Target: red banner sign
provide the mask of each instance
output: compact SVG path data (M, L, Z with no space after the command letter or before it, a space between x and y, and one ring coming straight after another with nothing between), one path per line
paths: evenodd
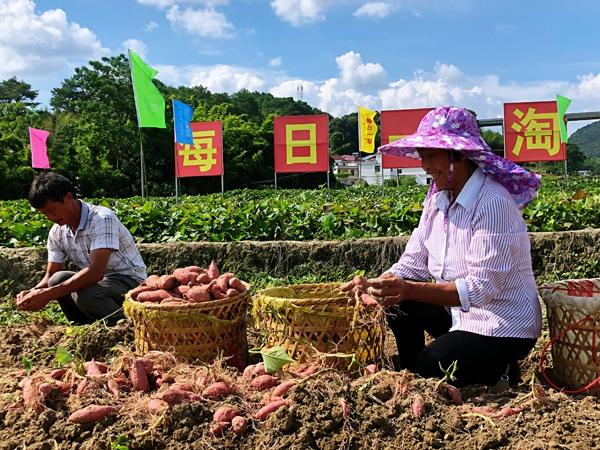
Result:
M419 124L422 119L432 108L422 108L420 109L392 110L386 111L381 111L381 141L382 145L389 143L416 132ZM382 168L386 169L401 168L410 168L421 167L421 163L420 159L416 159L382 154Z
M329 168L328 115L314 115L312 116L283 116L274 118L274 151L275 173L327 172Z
M196 122L190 124L194 145L175 143L176 177L219 176L223 174L223 155L222 122Z
M518 162L551 161L561 161L566 159L566 144L560 142L560 132L557 105L556 101L504 103L504 135L505 155L506 159Z

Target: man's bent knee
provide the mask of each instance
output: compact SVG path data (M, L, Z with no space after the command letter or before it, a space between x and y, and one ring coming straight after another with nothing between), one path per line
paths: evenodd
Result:
M55 273L48 279L48 286L51 287L58 285L62 283L72 277L75 273L76 272L68 271L59 271Z

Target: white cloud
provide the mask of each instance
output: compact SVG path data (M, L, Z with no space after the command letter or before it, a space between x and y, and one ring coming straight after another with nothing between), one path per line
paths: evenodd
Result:
M0 77L21 76L33 76L37 75L62 72L90 59L98 58L109 53L107 49L102 47L101 43L93 32L77 23L68 21L66 13L60 9L49 10L39 13L35 10L35 3L31 0L0 0L0 59L3 63L0 69Z
M230 2L227 0L137 0L139 4L161 8L166 8L174 5L189 4L195 4L209 6L214 6L227 4Z
M147 45L144 42L137 39L129 39L123 42L123 47L125 51L124 53L127 54L127 50L131 50L137 54L143 59L145 59L147 55L148 51Z
M334 0L272 0L270 4L277 16L295 26L299 26L305 24L326 20L324 13Z
M281 66L282 62L282 58L281 57L277 57L270 60L269 65L272 67L277 67Z
M381 64L377 63L363 63L361 55L352 51L350 51L336 58L336 63L340 71L340 86L344 88L359 89L375 89L382 86L385 82L386 74L385 70Z
M197 9L187 8L181 11L178 4L170 8L166 16L176 30L181 26L190 34L210 38L231 38L233 26L227 19L224 14L215 10L211 7L204 9Z
M358 17L375 18L383 18L387 16L391 13L393 9L393 5L391 3L383 2L369 2L364 4L355 11L353 15Z
M157 28L158 28L158 24L154 21L149 21L144 28L145 31L150 32Z
M234 93L242 89L246 89L252 91L265 91L267 87L267 83L265 79L268 75L257 70L241 67L226 65L204 66L187 66L153 65L159 72L158 78L167 84L192 86L201 85L213 92L221 92Z

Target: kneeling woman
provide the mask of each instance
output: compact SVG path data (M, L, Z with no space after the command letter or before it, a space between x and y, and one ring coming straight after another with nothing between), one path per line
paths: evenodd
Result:
M425 377L442 376L441 368L447 368L456 360L457 366L455 385L478 384L492 385L508 377L511 384L518 382L518 360L524 358L533 347L541 332L541 313L532 269L529 238L520 209L532 200L539 185L539 177L513 163L493 154L480 135L475 116L469 110L451 107L441 107L431 111L423 119L416 133L379 148L382 153L421 159L423 169L433 178L419 225L414 231L399 261L378 278L367 281L368 293L389 308L389 324L396 337L400 367L414 371ZM425 330L436 339L426 347L424 339Z

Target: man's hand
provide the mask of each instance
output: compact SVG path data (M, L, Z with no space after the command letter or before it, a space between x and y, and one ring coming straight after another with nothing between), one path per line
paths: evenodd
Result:
M52 299L48 292L48 289L43 288L41 289L33 289L29 291L23 291L17 295L17 301L16 305L18 309L29 311L38 311L44 308Z
M379 277L367 280L367 293L377 300L381 304L384 306L390 306L398 304L406 299L407 287L407 283L401 278L399 278L390 273L386 273Z

